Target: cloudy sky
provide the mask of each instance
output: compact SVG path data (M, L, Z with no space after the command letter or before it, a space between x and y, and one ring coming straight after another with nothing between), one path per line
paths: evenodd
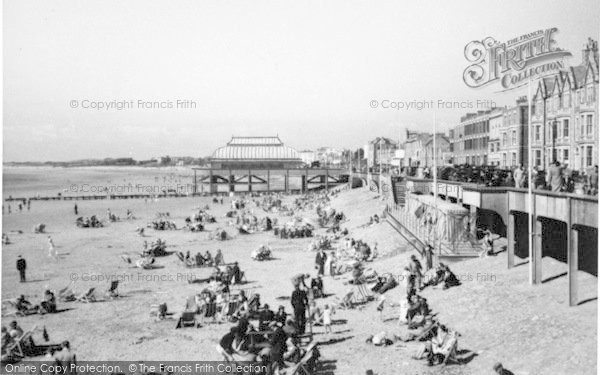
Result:
M457 101L493 100L498 105L508 104L525 91L498 95L498 86L472 90L463 83L462 74L468 64L463 54L466 43L492 36L502 42L536 30L557 27L557 45L573 52L572 65L580 63L580 52L588 36L599 37L600 2L596 0L471 1L301 1L224 0L160 1L96 1L4 0L4 94L3 161L58 160L130 156L139 159L162 155L206 156L234 135L279 135L285 143L299 149L323 146L357 148L379 134L397 139L402 129L431 129L434 110L397 110L371 107L370 101L452 100ZM438 127L445 129L457 121L466 110L437 110ZM88 108L102 102L130 104L121 110ZM195 108L177 108L177 100L195 102ZM174 108L139 108L155 101Z

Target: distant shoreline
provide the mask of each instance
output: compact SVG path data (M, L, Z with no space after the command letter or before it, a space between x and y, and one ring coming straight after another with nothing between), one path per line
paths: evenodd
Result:
M190 170L195 167L199 167L198 165L180 166L156 166L114 165L98 165L94 166L76 165L68 166L70 165L43 165L21 164L3 163L3 169L73 169L96 169L100 170L105 169L118 169L145 170L149 169L164 170Z

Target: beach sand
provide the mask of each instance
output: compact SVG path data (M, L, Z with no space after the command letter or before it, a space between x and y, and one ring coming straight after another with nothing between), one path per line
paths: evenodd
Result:
M134 200L78 201L79 216L97 215L104 220L107 208L123 219L127 209L131 209L138 220L109 223L105 228L79 229L74 225L73 201L32 202L32 210L4 215L3 233L21 229L24 234L8 234L14 243L2 247L2 300L24 294L32 301L40 300L45 288L60 289L74 280L77 293L93 287L102 292L108 288L110 278L120 278L119 292L124 297L97 303L62 303L58 307L67 311L42 316L37 315L16 319L25 330L37 324L46 327L54 344L68 339L80 360L221 360L214 347L231 324L205 324L200 328L175 329L176 320L153 321L149 315L151 305L166 302L171 312L182 312L186 298L203 289L200 284L188 284L188 278L205 278L212 270L183 267L175 255L156 259L163 269L143 270L132 268L120 259L119 254L134 256L141 251L144 240L151 241L160 238L166 241L169 251L195 252L222 249L227 262L238 261L249 282L243 288L253 288L273 310L281 303L291 313L289 301L276 298L292 294L291 276L301 272L314 274L314 253L307 251L311 239L280 240L270 232L241 236L234 227L227 227L224 215L229 209L227 197L223 206L210 203L210 211L220 222L207 225L207 232L167 231L146 230L146 238L139 237L134 230L152 220L157 212L169 212L179 226L183 226L185 218L209 202L211 198L174 198L155 201ZM575 307L568 307L567 277L561 276L537 286L528 285L528 264L507 270L505 252L495 256L450 264L464 285L447 290L427 288L423 293L441 321L460 332L459 349L477 353L468 364L428 368L424 362L409 358L418 344L376 347L364 342L369 335L382 331L392 334L406 332L406 327L397 325L397 308L385 307L382 322L373 301L355 310L338 310L333 318L341 322L333 326L334 334L324 334L323 326L314 328L324 364L330 369L322 373L363 374L370 368L377 374L487 374L498 360L516 374L596 374L597 279L580 271L580 300L594 299ZM374 194L364 189L342 192L331 205L342 210L350 220L343 224L354 238L377 243L381 257L368 265L381 273L400 274L410 255L415 253L386 222L366 228L362 227L374 213L382 214L384 203ZM325 292L337 295L318 301L319 306L333 302L350 288L345 284L350 274L324 278ZM36 223L45 223L61 256L58 261L48 258L47 235L31 233ZM270 244L275 260L261 262L251 261L250 252L262 244ZM544 279L566 272L566 265L544 257ZM18 254L28 261L28 283L19 283L15 264ZM209 232L221 226L235 237L231 240L221 242L209 239ZM388 301L399 301L406 293L400 285L386 294ZM315 220L315 212L305 212L305 216ZM3 326L14 318L2 317ZM265 213L255 207L258 217ZM39 332L35 339L42 342Z

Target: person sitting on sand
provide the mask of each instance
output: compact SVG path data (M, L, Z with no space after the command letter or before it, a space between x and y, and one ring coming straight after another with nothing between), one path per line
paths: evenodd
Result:
M18 297L16 301L15 306L19 312L26 314L33 313L37 312L38 307L37 306L33 306L33 304L27 300L26 300L24 295L20 295L20 297Z
M236 261L231 269L231 275L233 282L233 284L240 284L241 282L242 274L237 261Z
M405 335L398 335L396 336L399 340L404 342L415 341L426 341L431 339L436 333L437 322L434 321L433 316L427 315L425 318L425 324L420 328L414 331L409 332Z
M271 309L270 311L270 307L268 304L264 304L264 306L260 309L258 313L259 323L259 330L264 331L268 326L271 323L275 320L275 314Z
M232 345L234 340L237 333L237 326L230 327L230 331L221 338L218 347L217 345L217 350L224 358L226 362L230 362L234 360L233 355L234 351Z
M407 311L407 319L409 328L415 328L424 323L424 319L430 312L426 299L418 295L413 295L411 298L409 307ZM420 320L415 318L420 317L424 318Z
M43 312L48 313L54 313L57 311L57 307L55 295L50 290L46 290L44 294L44 299L41 303L41 308Z
M244 332L237 330L238 331L234 334L234 338L231 346L233 350L232 356L235 361L243 361L250 362L255 360L255 355L249 351L249 336Z
M287 319L287 314L285 311L285 307L282 305L281 304L278 308L278 310L275 314L274 320L279 323L283 325L286 323Z
M13 339L17 339L22 336L24 332L22 328L19 326L17 322L13 320L9 324L9 331L8 329L9 334Z
M494 364L493 369L496 374L501 375L514 375L514 373L504 368L502 364L502 363L497 362L499 363Z
M11 346L15 342L12 336L10 335L8 330L6 326L2 326L1 352L2 358L2 362L9 361L11 360L10 355L10 354L12 354L7 352L9 346Z
M207 250L204 256L204 260L205 264L212 265L213 263L213 259L212 255L209 250Z
M223 255L221 249L218 249L216 254L214 258L214 265L218 266L225 263Z
M313 295L314 298L321 298L324 296L323 285L323 281L321 277L322 276L316 276L318 277L312 279L311 282L311 288Z

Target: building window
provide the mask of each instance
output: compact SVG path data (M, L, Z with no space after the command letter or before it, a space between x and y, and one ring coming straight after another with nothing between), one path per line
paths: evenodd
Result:
M564 95L564 98L563 103L565 108L567 108L571 106L571 95L570 91L566 91Z
M535 165L539 167L540 165L541 167L541 150L535 150Z
M502 133L502 145L504 148L507 144L507 139L508 141L507 134L508 133Z
M563 154L562 158L563 162L568 162L569 160L569 149L563 149Z
M563 138L568 139L569 137L569 119L563 119L562 124L562 134Z
M593 134L593 116L594 115L590 114L586 116L586 135L588 135L588 136Z
M516 152L512 152L511 159L511 164L512 166L516 166L517 162L517 156Z
M589 84L591 85L588 85L588 90L587 97L589 104L594 103L595 99L594 91L593 88L593 84Z
M507 155L508 154L504 153L502 155L502 162L503 166L507 166Z
M535 128L535 141L540 141L541 135L541 126L539 125L538 124Z
M512 145L516 145L517 143L517 134L516 130L513 130L511 134L511 143Z
M586 166L588 167L592 166L593 158L593 146L587 146L586 153Z

